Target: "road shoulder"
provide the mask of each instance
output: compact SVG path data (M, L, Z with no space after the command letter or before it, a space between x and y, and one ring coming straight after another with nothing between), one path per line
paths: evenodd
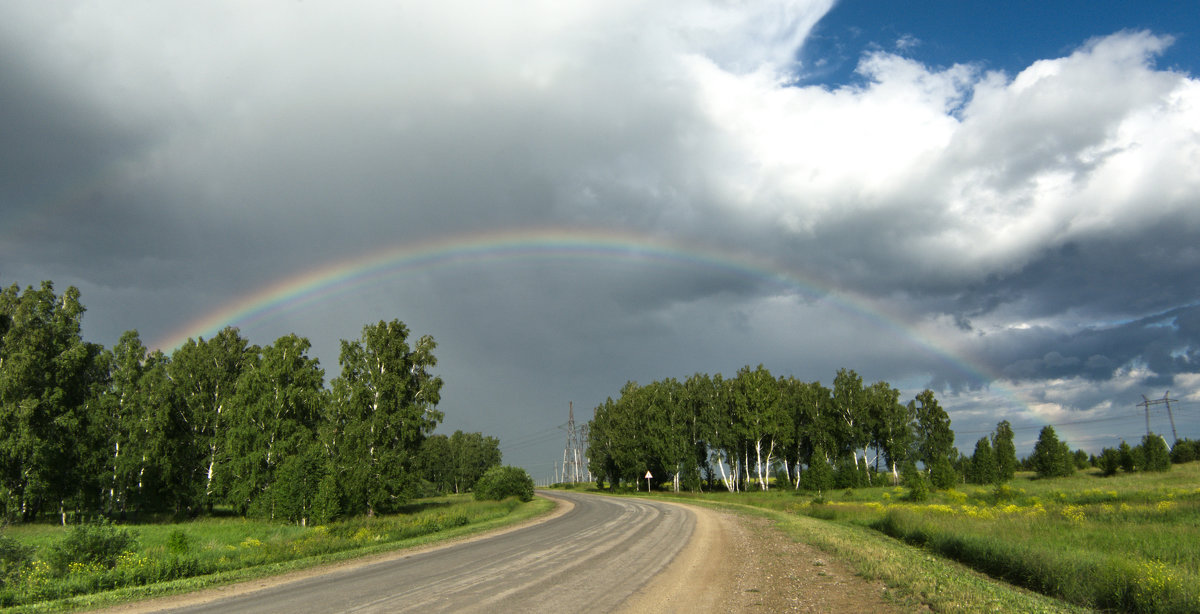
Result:
M905 611L885 598L886 588L881 582L866 580L815 547L794 541L766 518L674 502L696 514L696 528L688 544L665 569L623 603L619 611L628 614L711 611L728 612L826 612L845 611L900 612Z

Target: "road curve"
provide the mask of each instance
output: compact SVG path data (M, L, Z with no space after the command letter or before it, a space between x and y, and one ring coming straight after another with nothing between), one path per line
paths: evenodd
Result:
M193 613L242 612L246 613L387 612L611 612L671 561L689 539L696 525L695 513L683 507L660 502L563 492L543 493L575 504L563 515L518 530L439 549L277 585L265 589L166 611Z

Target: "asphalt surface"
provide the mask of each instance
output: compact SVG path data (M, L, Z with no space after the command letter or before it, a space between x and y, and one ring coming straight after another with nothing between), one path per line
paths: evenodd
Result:
M224 613L411 612L610 612L662 570L686 544L697 523L692 511L665 503L554 491L545 495L570 501L575 506L564 515L519 530L440 549L278 585L266 589L168 611L192 613Z

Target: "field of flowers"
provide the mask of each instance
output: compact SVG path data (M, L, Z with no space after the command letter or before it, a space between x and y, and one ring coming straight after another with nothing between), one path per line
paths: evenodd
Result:
M1200 463L1189 463L1164 474L1130 474L1105 478L1090 472L1067 478L1036 480L1026 474L1001 487L971 487L935 493L928 503L904 502L904 488L859 489L808 502L760 501L774 507L824 520L866 527L957 561L993 577L1085 607L1130 612L1200 612Z
M546 502L521 503L513 499L502 501L475 501L467 495L426 500L412 506L410 513L348 520L324 526L305 527L237 518L207 518L185 523L141 525L118 530L133 536L135 545L109 560L59 562L54 555L71 533L63 527L40 525L8 527L3 533L33 555L0 580L0 607L15 607L36 611L70 610L95 601L63 599L120 589L130 596L197 587L382 551L433 539L436 534L456 534L535 514ZM113 527L106 527L110 534L118 531Z

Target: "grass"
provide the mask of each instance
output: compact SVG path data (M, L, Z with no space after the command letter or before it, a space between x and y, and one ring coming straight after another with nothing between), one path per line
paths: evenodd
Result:
M823 496L783 489L737 493L720 491L695 495L667 495L694 502L731 506L770 516L789 535L841 557L866 578L883 580L901 601L924 603L937 612L1009 611L1040 612L1092 609L1133 612L1200 612L1200 462L1173 466L1169 473L1125 474L1104 478L1094 471L1076 473L1075 477L1040 480L1024 473L1003 487L964 486L952 491L933 492L929 501L920 504L903 501L903 488L877 487L827 493Z
M0 588L0 607L12 607L14 612L51 612L98 607L153 596L185 592L210 586L261 577L476 533L529 519L553 508L553 502L538 498L529 503L482 501L463 495L421 500L401 514L371 518L358 518L310 528L237 518L207 518L184 523L147 524L131 527L138 535L137 550L123 554L114 568L74 564L66 575L56 575L42 557L48 547L62 539L67 529L48 525L20 525L7 528L4 533L26 546L34 546L39 554L14 583Z

